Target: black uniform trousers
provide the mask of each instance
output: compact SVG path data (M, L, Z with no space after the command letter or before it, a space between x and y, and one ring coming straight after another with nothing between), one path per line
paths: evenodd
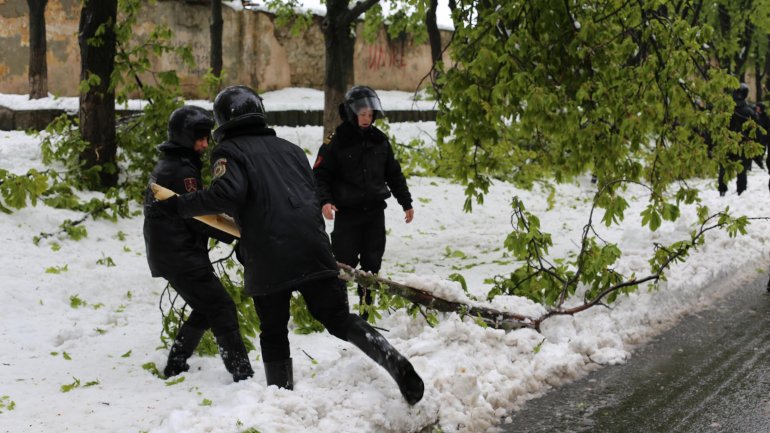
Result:
M362 210L341 210L336 213L333 231L331 235L332 247L335 258L340 262L355 268L360 264L362 270L369 272L376 273L380 270L386 243L386 237L384 209L378 207L374 209Z
M206 330L210 328L215 336L222 336L239 330L236 307L230 296L222 285L220 281L210 268L200 268L178 275L165 277L184 300L193 309L186 324L195 328Z
M350 314L344 282L335 277L330 277L306 283L296 288L302 295L309 311L313 317L323 324L331 334L347 342L347 333L354 315ZM260 320L260 343L263 361L272 362L285 360L290 357L290 351L288 335L288 324L290 317L290 302L293 290L284 290L275 293L253 297L255 308Z
M736 175L737 191L739 195L747 189L747 176L750 169L752 160L746 158L730 156L731 160L740 160L744 169ZM718 168L718 191L721 193L725 193L728 189L728 187L724 180L725 174L725 168L720 164Z

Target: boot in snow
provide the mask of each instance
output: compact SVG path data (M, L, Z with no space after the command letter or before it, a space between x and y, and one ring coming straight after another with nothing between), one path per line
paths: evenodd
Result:
M252 377L254 373L251 367L246 348L238 331L227 334L216 336L216 339L222 359L228 372L232 374L235 382Z
M411 363L402 355L378 332L359 316L352 315L352 323L347 334L347 339L388 372L397 383L403 396L410 405L414 405L422 399L424 391L424 384L421 378L415 371Z
M163 371L166 378L174 376L189 370L189 366L186 361L190 358L197 347L205 331L204 329L196 328L185 323L179 330L170 350L167 364Z
M275 385L281 388L292 390L293 388L293 373L292 358L278 361L264 362L266 380L267 386Z

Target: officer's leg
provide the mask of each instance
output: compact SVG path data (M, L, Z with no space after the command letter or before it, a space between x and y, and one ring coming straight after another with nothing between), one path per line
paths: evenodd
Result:
M751 160L744 157L741 161L743 167L741 172L737 176L737 191L739 195L743 193L747 188L747 177L749 169L751 165Z
M388 371L397 383L402 394L409 404L415 404L422 398L424 390L423 381L415 371L411 363L401 354L378 332L373 328L362 318L348 312L336 281L332 278L314 282L299 289L303 296L311 314L324 325L331 334L339 338L350 342L360 349L373 360Z
M359 222L355 215L344 212L337 212L335 219L334 228L331 234L331 240L333 253L337 261L341 262L354 268L358 265L362 234Z
M266 381L267 385L275 385L279 387L289 389L293 389L293 374L288 335L288 323L290 315L291 290L286 290L271 294L253 297L256 312L260 320L260 346L265 369Z
M189 366L186 361L191 357L198 345L205 331L208 327L208 323L205 316L194 309L187 320L180 326L170 350L167 362L163 372L165 377L172 377L189 370Z
M204 315L215 336L224 364L236 382L254 375L248 359L248 353L243 342L238 326L236 307L229 295L211 269L205 269L193 270L184 274L174 277L170 281L187 303L192 307L194 312Z
M361 269L375 274L379 272L381 268L382 258L385 250L386 240L385 217L384 210L378 210L369 214L363 227L363 244L361 250ZM372 305L373 301L373 295L372 291L359 286L358 289L361 305ZM368 315L365 310L362 314L363 319L368 319Z
M361 224L361 219L357 213L341 212L337 212L335 219L334 229L331 235L332 249L334 256L337 261L355 268L359 263L359 257L361 250L363 235Z
M719 164L718 171L718 189L720 196L724 196L727 190L727 186L724 181L725 174L725 170L722 164Z

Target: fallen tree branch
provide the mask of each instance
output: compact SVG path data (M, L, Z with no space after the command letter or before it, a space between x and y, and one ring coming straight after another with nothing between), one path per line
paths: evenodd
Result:
M353 281L362 286L372 290L385 290L389 293L399 296L417 304L442 312L454 312L479 319L488 326L498 329L510 330L525 327L534 327L531 318L521 315L499 311L494 309L468 305L439 298L429 292L400 283L366 272L359 270L338 262L337 264L341 271L339 279Z

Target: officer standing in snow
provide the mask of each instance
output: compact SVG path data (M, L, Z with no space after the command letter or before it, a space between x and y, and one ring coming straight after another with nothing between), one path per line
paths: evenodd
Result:
M189 370L187 361L198 345L206 329L210 328L215 336L224 364L236 382L251 377L253 373L239 329L236 306L215 274L209 258L207 246L209 237L228 243L234 241L233 237L193 219L165 215L152 207L154 200L152 193L148 187L144 201L144 233L148 263L153 277L164 277L192 309L190 316L180 328L170 351L164 373L167 378ZM208 139L214 124L212 117L206 110L195 106L184 106L172 112L168 125L168 139L157 148L163 153L151 174L151 181L178 193L191 192L202 189L201 172L202 165L201 156L208 145Z
M323 324L332 335L350 342L387 370L397 383L402 394L409 404L415 404L423 397L423 382L409 361L387 342L384 337L358 316L349 313L346 293L338 277L338 271L321 215L312 171L305 154L298 146L275 136L275 132L268 127L261 98L247 86L230 86L218 94L214 102L214 114L217 125L214 135L218 144L211 154L213 179L211 188L156 202L155 207L167 214L187 217L225 212L232 215L241 232L240 251L244 268L246 292L253 297L256 310L261 322L260 342L267 384L289 389L293 388L293 374L288 335L291 293L296 290L301 293L311 314Z
M756 121L754 110L748 103L747 100L749 89L747 84L741 83L740 87L733 91L732 97L735 102L735 107L729 125L730 130L742 134L742 144L750 140L748 132L743 129L746 122L750 120ZM744 145L740 153L727 155L731 161L740 161L742 165L742 169L737 175L737 191L738 195L742 194L747 188L747 173L751 165L751 159L744 155ZM720 196L724 196L728 188L724 181L725 172L724 168L720 163L718 177L718 189Z
M411 196L404 176L386 135L372 124L376 119L383 116L382 106L376 92L368 86L355 86L346 93L344 103L339 106L339 113L343 121L320 148L313 169L317 185L318 195L324 217L335 222L331 238L334 255L341 262L355 268L360 263L362 270L373 273L379 273L386 244L385 216L386 200L393 194L404 211L406 223L410 223L414 215ZM372 292L360 286L358 290L363 318L369 317L364 306L372 304Z

